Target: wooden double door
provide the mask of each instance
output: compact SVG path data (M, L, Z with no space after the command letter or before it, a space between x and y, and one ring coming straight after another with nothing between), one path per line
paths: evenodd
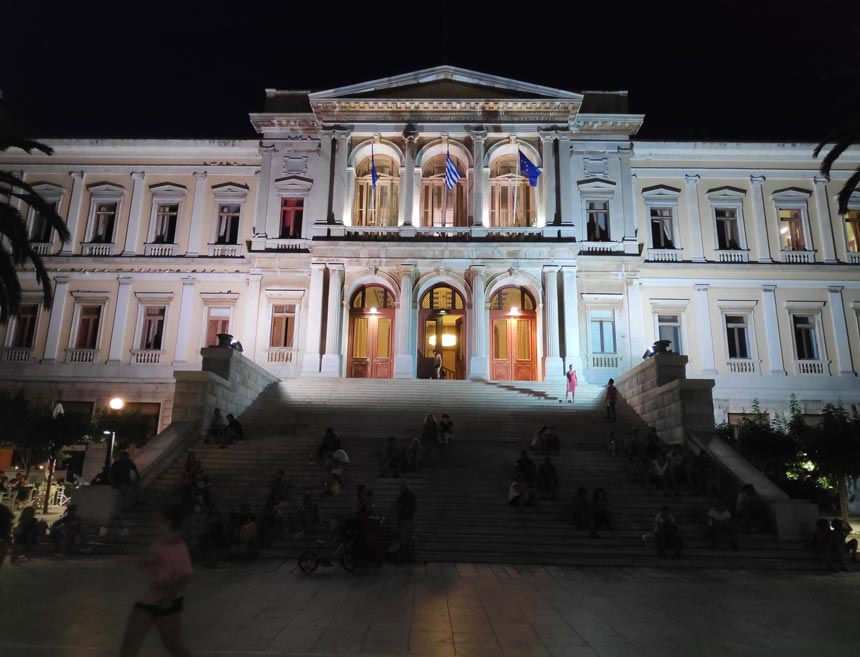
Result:
M394 351L393 346L394 310L381 309L376 312L353 312L350 316L348 367L347 376L353 378L392 378L394 369Z
M513 380L522 381L537 379L536 336L536 320L534 312L523 312L514 316L504 311L492 311L490 319L491 323L491 378L498 381Z

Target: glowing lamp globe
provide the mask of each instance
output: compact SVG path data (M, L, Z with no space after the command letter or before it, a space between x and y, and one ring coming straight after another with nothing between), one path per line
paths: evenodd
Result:
M122 409L124 405L124 401L118 397L113 397L109 402L109 407L114 410L118 410Z

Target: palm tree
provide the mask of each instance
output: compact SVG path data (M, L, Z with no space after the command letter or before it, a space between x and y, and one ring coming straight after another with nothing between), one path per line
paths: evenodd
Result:
M9 171L0 170L0 325L5 324L18 313L22 296L22 288L18 273L29 264L42 290L45 306L49 307L52 301L51 280L40 255L35 252L30 242L25 220L13 200L21 201L40 214L59 236L62 242L68 241L70 236L64 221L50 204L31 186ZM50 147L39 142L21 137L11 114L2 102L0 94L0 153L12 149L19 149L27 153L40 152L50 156L53 152Z
M834 163L847 149L856 144L860 145L860 127L853 121L842 125L817 146L813 153L813 157L817 158L825 147L829 144L834 144L822 161L819 172L824 176L829 176ZM843 215L848 212L848 206L851 195L860 183L860 166L858 166L852 174L845 182L837 197L838 207L838 212Z

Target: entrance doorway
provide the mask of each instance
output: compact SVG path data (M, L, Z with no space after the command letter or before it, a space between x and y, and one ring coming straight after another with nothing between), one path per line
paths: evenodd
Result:
M462 296L453 288L447 285L437 285L426 292L421 299L419 314L419 359L418 374L419 378L431 378L434 373L433 363L437 349L442 355L442 377L449 379L466 379L466 322L465 307Z
M525 289L517 287L505 287L496 292L490 303L490 319L492 352L491 365L491 378L498 381L513 380L524 381L537 379L536 332L536 316L534 299Z
M393 294L385 287L375 285L362 287L353 296L350 303L349 343L347 376L351 378L391 378L393 374L393 334L395 311Z

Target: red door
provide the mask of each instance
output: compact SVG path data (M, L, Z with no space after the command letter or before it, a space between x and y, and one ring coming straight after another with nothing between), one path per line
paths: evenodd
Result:
M492 366L491 376L493 380L536 380L536 351L535 318L533 313L513 316L503 312L492 312L491 317Z
M351 315L348 376L354 378L391 378L393 374L393 338L394 312L383 311Z

